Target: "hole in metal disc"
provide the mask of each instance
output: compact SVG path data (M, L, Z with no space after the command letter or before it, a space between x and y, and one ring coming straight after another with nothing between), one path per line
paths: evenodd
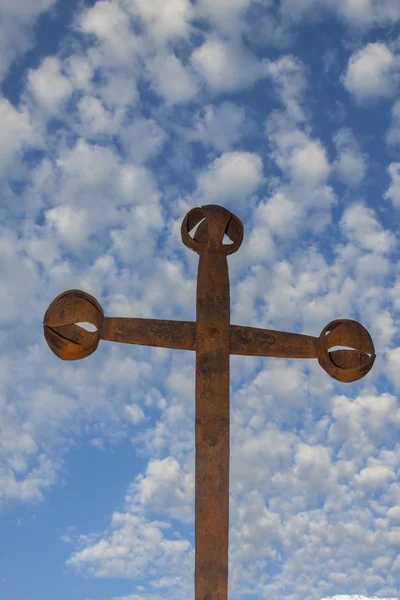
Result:
M86 322L82 322L80 323L76 323L74 324L89 332L95 332L97 331L97 327L91 323Z
M205 218L204 218L200 220L198 224L193 227L189 232L192 236L193 238L196 233L199 227L205 220Z
M356 348L348 346L338 346L340 345L329 348L329 352L332 352L338 350L351 350L359 352ZM371 354L363 351L362 350L363 354L367 354L370 358L371 356Z

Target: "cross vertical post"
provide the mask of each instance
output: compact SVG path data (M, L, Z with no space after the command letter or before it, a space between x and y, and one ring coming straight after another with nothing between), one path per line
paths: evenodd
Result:
M185 244L200 255L198 271L196 313L196 353L195 464L195 600L211 598L226 600L228 591L229 476L230 432L229 372L230 338L230 297L227 253L235 251L240 246L243 236L243 225L225 209L215 206L209 206L200 211L196 208L188 214L182 225L182 239ZM223 245L224 234L228 229L235 240L232 244ZM189 236L189 232L199 221L201 222L193 239Z
M79 290L70 290L59 295L50 305L44 317L44 335L52 351L62 360L75 360L87 357L95 351L100 340L196 351L195 456L195 600L228 600L229 471L230 438L229 367L230 354L295 358L317 358L323 369L334 379L344 382L352 382L365 376L371 369L375 359L375 349L368 331L357 321L340 319L331 322L324 328L319 337L240 326L230 325L230 298L227 256L237 251L243 241L243 226L240 220L224 208L216 205L209 205L190 210L184 219L181 231L183 244L199 254L196 309L196 322L132 318L105 317L101 306L93 296ZM77 324L90 322L97 327L96 332L89 332ZM333 346L345 346L347 348L329 351ZM224 235L232 242L224 244ZM189 233L197 226L193 238Z

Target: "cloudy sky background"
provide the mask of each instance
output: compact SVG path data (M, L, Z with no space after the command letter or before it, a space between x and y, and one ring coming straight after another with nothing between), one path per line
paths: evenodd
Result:
M397 237L400 205L400 16L398 0L91 0L2 0L0 11L0 273L0 323L0 597L5 600L180 600L194 597L194 353L101 343L95 354L77 363L63 363L52 354L43 339L42 318L50 301L71 287L86 290L98 299L107 315L194 320L197 256L180 243L181 220L192 207L215 202L227 207L245 223L245 239L239 252L229 258L233 323L318 335L330 319L356 318L370 331L378 355L373 369L362 381L344 385L329 378L316 361L231 357L230 600L316 600L347 593L398 599L400 595L400 462L398 393L400 386L400 275Z

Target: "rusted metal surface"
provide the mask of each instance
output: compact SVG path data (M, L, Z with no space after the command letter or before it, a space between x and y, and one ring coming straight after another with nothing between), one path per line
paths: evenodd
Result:
M341 382L351 382L366 376L375 361L374 345L368 332L360 323L352 320L334 320L325 327L319 337L234 325L230 325L230 304L227 256L237 251L243 240L243 226L240 220L224 208L214 205L209 205L191 210L182 223L182 241L189 248L199 254L197 289L196 322L188 322L133 318L105 317L100 304L89 294L76 289L64 292L53 301L46 312L43 325L46 340L53 352L62 360L75 360L86 357L95 351L100 340L196 351L196 410L195 433L196 453L195 472L195 600L227 600L228 594L229 462L230 409L229 398L229 354L297 358L317 358L322 368L332 377ZM91 333L76 324L86 322L93 324L98 329ZM231 244L223 244L224 234L230 238ZM338 346L346 346L346 349L329 350ZM197 226L194 237L189 233Z
M150 319L128 318L105 318L100 334L100 339L110 341L174 349L189 350L195 351L196 347L196 322L186 322L162 320Z
M196 408L195 439L196 447L195 470L195 600L205 599L226 600L228 592L228 542L229 520L229 446L230 438L229 365L230 337L230 298L227 256L238 249L243 239L243 227L240 221L225 209L217 206L206 206L201 210L195 209L188 214L182 225L182 241L199 255L196 314ZM203 218L193 239L189 236L189 231ZM222 245L225 232L233 240L230 245Z
M62 359L71 360L88 356L75 347L88 340L92 354L99 340L175 349L196 351L196 322L134 318L104 317L100 332L88 332L74 325L74 320L68 319L70 323L66 324L65 317L62 326L59 318L54 323L47 317L45 321L45 335L52 350ZM319 338L300 334L242 326L230 325L230 354L266 357L301 358L318 358L321 351ZM362 365L369 359L367 353L347 350L337 350L328 353L333 367L337 366L346 369ZM76 291L72 290L63 294L71 294L70 300L73 301ZM69 348L69 342L72 342L71 350L76 352L73 358Z
M298 358L317 358L318 354L318 338L301 334L297 334L249 327L232 325L231 328L230 353L238 355L268 356L273 357Z
M45 315L43 324L45 338L52 351L60 358L64 360L77 360L87 357L95 351L99 343L100 333L104 318L104 314L100 305L94 297L87 293L79 290L69 290L59 295L50 305ZM97 327L97 332L90 332L75 324L87 322Z
M352 382L362 378L370 371L375 359L375 351L373 343L369 333L361 324L353 320L346 320L340 319L332 321L324 328L319 337L319 346L318 359L321 366L330 376L339 381L344 382ZM351 346L353 350L337 350L329 353L329 349L335 346Z

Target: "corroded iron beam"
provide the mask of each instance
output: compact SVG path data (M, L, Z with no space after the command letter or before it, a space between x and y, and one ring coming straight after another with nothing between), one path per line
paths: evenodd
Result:
M173 349L196 351L196 322L167 320L111 317L104 317L99 337L100 340ZM244 355L295 358L318 358L318 338L301 334L289 333L243 326L230 325L229 346L229 353L235 355ZM64 326L58 326L57 331L62 334Z
M45 337L54 353L63 360L74 360L83 358L93 352L100 340L173 349L196 351L196 322L167 320L99 316L95 318L81 313L79 317L69 311L70 302L74 307L84 298L92 300L89 306L95 307L95 299L88 294L79 290L70 290L60 295L52 304L46 314L44 321ZM229 353L235 355L286 358L318 358L325 370L332 376L340 381L356 381L350 378L348 369L355 368L360 377L371 368L374 358L374 347L368 333L359 323L349 320L338 320L330 323L319 337L244 326L230 325ZM75 324L95 321L99 324L98 332L90 332ZM342 349L329 352L329 347L349 345L359 350ZM326 338L326 331L332 328L332 332ZM55 314L60 314L62 309L63 320ZM350 331L354 337L349 338ZM91 350L88 354L86 348Z

